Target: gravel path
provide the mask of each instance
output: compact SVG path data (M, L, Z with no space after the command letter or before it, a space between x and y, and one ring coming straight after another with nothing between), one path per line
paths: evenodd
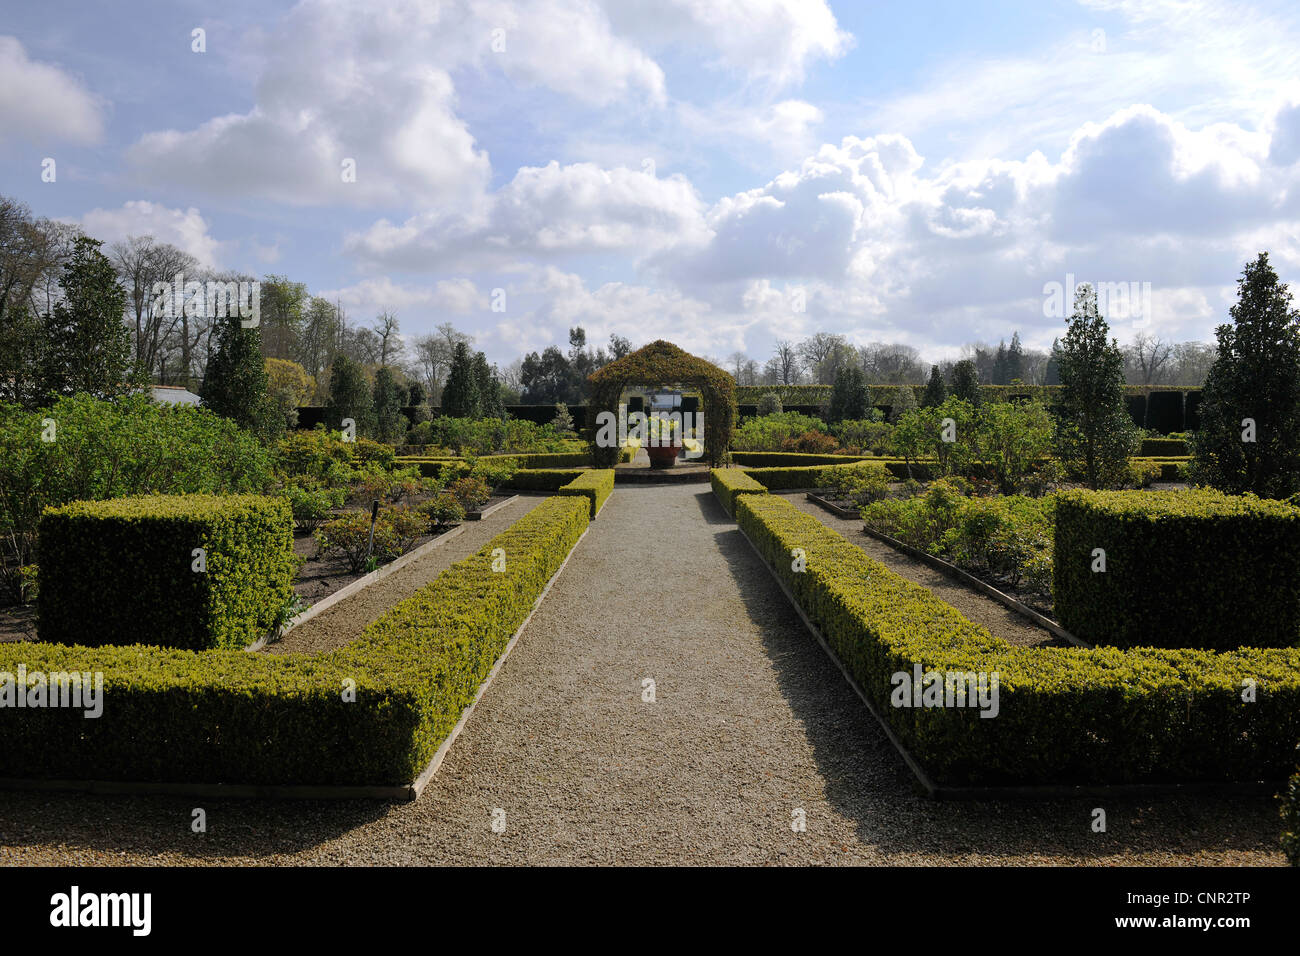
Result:
M568 563L421 799L414 804L206 801L208 833L190 833L192 800L13 793L0 797L0 863L387 864L1225 864L1278 864L1276 805L1269 800L1179 799L1107 801L1108 833L1091 832L1093 800L967 804L930 802L913 795L910 776L880 729L803 626L753 551L707 489L688 486L618 487ZM654 680L655 702L644 701L646 679ZM504 830L493 832L493 811L499 809ZM807 831L793 831L799 810Z
M522 496L482 520L463 523L464 530L454 537L445 541L426 555L391 575L370 585L289 632L284 638L263 648L263 653L282 654L327 651L339 647L360 636L366 626L386 611L430 582L451 565L479 551L485 544L543 501L545 496Z
M863 533L863 521L859 518L841 518L812 502L802 492L780 495L801 510L817 518L876 560L902 576L929 589L944 601L954 606L969 619L986 627L993 634L1013 644L1025 646L1070 646L1068 642L985 595Z

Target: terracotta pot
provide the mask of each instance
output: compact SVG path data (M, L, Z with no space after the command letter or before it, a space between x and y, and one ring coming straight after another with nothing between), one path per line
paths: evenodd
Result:
M673 445L659 445L647 444L645 447L653 469L672 468L682 449L681 443Z

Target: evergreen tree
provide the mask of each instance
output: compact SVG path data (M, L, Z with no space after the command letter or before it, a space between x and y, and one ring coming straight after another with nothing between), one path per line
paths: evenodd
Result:
M142 384L134 373L130 332L123 321L126 299L126 292L119 284L111 261L99 251L101 242L84 236L76 239L70 256L58 281L64 297L40 321L39 393L54 397L76 393L87 393L99 398L111 398L125 394Z
M1262 497L1281 498L1300 492L1300 311L1291 307L1292 295L1271 267L1267 253L1260 253L1255 261L1247 264L1238 283L1238 300L1229 310L1232 323L1217 327L1218 355L1205 380L1200 409L1200 428L1193 434L1194 471L1196 479L1233 494L1252 492Z
M500 393L500 383L493 369L488 363L484 352L479 352L474 356L473 369L480 402L480 416L486 418L504 419L506 415Z
M933 364L921 404L923 408L936 407L943 404L947 397L947 389L938 366Z
M449 417L478 419L482 416L478 380L474 368L474 360L466 343L462 341L457 343L454 349L449 372L442 396L442 415Z
M558 401L555 405L555 415L550 424L559 435L567 437L575 434L574 422L566 404Z
M368 385L362 365L340 352L333 362L330 380L330 394L327 404L326 418L330 428L341 429L343 419L350 418L355 422L357 435L372 436L376 430L372 388Z
M286 421L268 396L269 377L262 354L261 331L259 326L245 327L237 314L214 319L213 348L202 386L201 397L204 406L268 440L284 432Z
M1058 338L1054 338L1050 354L1045 368L1044 377L1044 385L1055 386L1060 385L1060 347Z
M401 410L403 396L401 388L392 370L387 365L376 370L372 398L376 428L376 436L380 441L394 443L399 442L407 430L407 421Z
M861 368L854 364L840 366L836 371L827 416L828 422L833 424L845 420L859 420L865 418L869 400L868 390Z
M974 406L978 406L980 402L979 384L974 361L965 359L956 363L953 368L953 378L951 394Z
M1085 282L1076 289L1074 307L1061 352L1060 365L1061 387L1056 413L1055 440L1057 454L1069 472L1080 475L1091 489L1120 485L1128 476L1128 457L1136 445L1136 429L1128 413L1123 390L1124 359L1117 342L1108 338L1109 327L1098 310L1095 290Z
M1015 331L1005 357L1005 384L1010 384L1022 380L1024 368L1024 358L1022 345L1018 331Z
M1005 343L1000 341L993 366L992 384L997 385L1005 385L1009 383L1007 364L1008 355Z

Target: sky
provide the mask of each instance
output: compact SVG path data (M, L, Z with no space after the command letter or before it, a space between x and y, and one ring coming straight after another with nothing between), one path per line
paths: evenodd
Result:
M1284 281L1300 281L1300 7L1289 0L1037 0L1033 2L822 2L818 0L346 0L95 3L46 0L7 8L0 26L0 192L108 242L142 234L175 244L214 268L287 276L344 305L351 321L368 325L381 309L395 312L408 339L451 321L497 364L566 340L568 327L583 325L592 344L617 333L639 345L660 337L717 359L738 350L764 361L778 341L835 331L855 343L905 342L932 360L955 357L964 343L1021 337L1027 347L1045 348L1064 327L1060 290L1082 280L1133 293L1127 304L1112 291L1111 329L1124 343L1140 330L1174 340L1213 340L1245 263L1265 250Z

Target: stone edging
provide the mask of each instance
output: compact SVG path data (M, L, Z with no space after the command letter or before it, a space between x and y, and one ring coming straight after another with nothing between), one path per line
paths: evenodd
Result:
M467 514L465 520L476 521L486 518L493 514L497 511L511 504L520 497L516 494L480 512Z

